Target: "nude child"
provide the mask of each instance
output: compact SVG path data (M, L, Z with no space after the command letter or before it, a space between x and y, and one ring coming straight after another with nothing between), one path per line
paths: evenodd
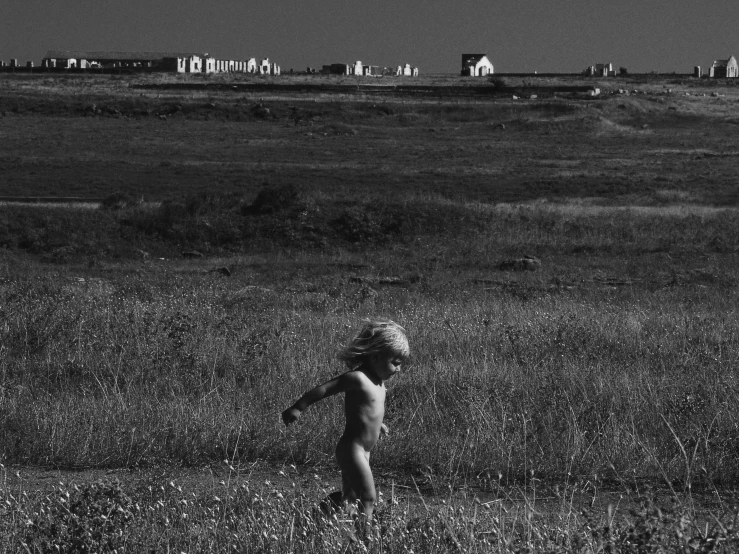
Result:
M345 429L336 446L336 458L342 473L342 504L349 509L359 499L359 508L365 517L366 525L370 524L376 500L376 493L373 476L369 464L371 451L381 435L389 432L383 421L385 406L386 390L384 382L400 372L402 363L409 357L409 348L405 330L393 321L384 319L368 320L359 332L338 356L348 367L348 371L308 391L296 402L282 413L283 422L288 425L298 420L302 412L313 403L339 393L345 393Z

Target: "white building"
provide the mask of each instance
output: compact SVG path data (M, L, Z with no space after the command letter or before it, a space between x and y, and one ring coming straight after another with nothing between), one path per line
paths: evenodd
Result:
M728 59L722 60L715 60L709 71L709 77L714 78L735 78L739 77L739 66L735 57L731 55Z
M486 76L494 73L494 67L485 54L462 54L462 69L461 74L465 76Z
M402 66L397 66L396 71L396 76L406 76L417 77L419 72L417 67L413 67L409 64L406 64Z

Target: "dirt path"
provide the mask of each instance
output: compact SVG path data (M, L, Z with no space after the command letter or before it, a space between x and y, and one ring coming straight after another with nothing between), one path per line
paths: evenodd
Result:
M391 499L417 513L434 513L449 506L475 504L497 507L507 513L531 510L541 516L572 513L579 514L586 510L595 514L616 513L627 514L640 506L640 502L649 497L657 506L669 506L678 503L691 507L697 513L721 513L736 505L739 495L733 490L684 494L661 485L647 484L640 490L623 491L593 487L589 482L568 487L561 485L530 487L500 487L494 490L468 486L453 486L440 480L415 479L411 475L377 471L376 481L382 504ZM224 488L238 487L248 483L253 490L287 493L297 490L318 502L330 493L340 489L339 473L320 468L270 465L262 461L235 467L226 465L198 468L182 468L164 467L140 469L96 469L76 471L25 467L7 467L0 471L0 488L13 493L41 496L47 495L59 486L72 487L100 481L118 481L133 499L151 489L175 484L197 497L221 494Z

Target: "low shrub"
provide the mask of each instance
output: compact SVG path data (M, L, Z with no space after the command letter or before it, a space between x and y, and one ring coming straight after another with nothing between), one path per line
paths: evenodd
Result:
M57 493L55 501L51 501L28 521L23 542L31 552L54 553L63 553L114 552L126 542L125 532L128 525L134 520L136 508L128 495L124 492L119 482L98 481L84 486L61 490Z
M488 82L495 86L498 89L505 89L509 87L509 81L503 77L497 76L491 76L488 80Z
M295 185L288 184L279 186L270 186L266 185L260 190L252 204L243 208L242 211L245 214L253 213L260 214L266 214L284 212L294 208L298 203L300 199L299 191Z
M241 221L237 210L241 202L241 197L236 195L217 195L199 194L187 198L182 201L166 201L155 207L140 207L122 215L121 224L128 226L139 232L166 242L169 247L203 248L207 250L233 247L242 238Z
M118 210L135 205L136 201L127 193L118 191L105 197L100 204L100 208L104 210Z
M362 206L353 206L342 211L338 217L331 221L331 225L341 238L351 243L364 242L379 242L386 241L394 230L398 230L397 224L390 219L386 215Z
M331 226L341 239L354 243L384 243L392 240L405 242L419 236L439 236L452 237L483 229L484 222L480 216L463 206L448 204L441 202L390 202L381 200L347 207L340 211L337 217L330 221Z

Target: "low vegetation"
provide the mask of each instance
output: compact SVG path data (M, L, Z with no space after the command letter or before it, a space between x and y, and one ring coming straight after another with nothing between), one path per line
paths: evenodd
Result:
M88 552L193 551L226 552L265 551L277 553L306 552L533 552L567 553L572 552L734 552L739 545L736 523L738 514L730 510L707 520L687 504L669 501L658 507L650 495L636 497L631 508L609 505L603 513L578 509L573 505L574 489L561 488L553 508L539 501L530 489L523 498L501 497L486 502L451 498L430 506L419 496L398 495L392 486L380 499L375 530L358 543L353 525L339 514L321 511L312 496L305 495L305 487L283 486L272 481L254 482L227 463L232 471L205 487L191 488L176 479L147 479L127 488L118 481L102 480L81 484L59 481L44 495L30 494L21 487L0 486L0 496L6 517L0 521L0 549L16 544L20 552ZM327 490L312 486L311 495L320 497ZM298 477L289 469L281 474L294 479Z
M413 360L389 385L387 420L392 435L372 455L378 475L394 475L403 495L385 487L380 540L368 546L371 551L616 551L733 550L737 542L730 490L739 485L739 385L736 374L738 343L739 226L732 152L720 146L720 136L733 136L735 124L716 116L676 115L657 102L625 98L585 108L573 101L481 108L483 122L473 106L419 103L391 106L320 104L312 124L260 117L240 128L182 118L168 141L188 143L194 124L203 150L222 148L230 163L237 163L240 148L222 145L216 129L248 142L270 138L277 150L296 143L295 156L323 155L318 173L274 173L255 164L254 174L219 166L208 179L192 166L131 149L137 164L116 160L124 173L138 164L182 180L184 193L169 194L166 183L154 195L88 180L79 187L99 190L100 207L0 205L0 461L12 472L28 467L131 469L227 466L228 479L206 492L163 478L146 483L66 483L35 495L6 478L1 487L0 551L229 550L309 551L347 549L343 524L310 512L323 490L255 484L245 467L261 460L291 476L333 468L333 446L344 422L339 400L312 406L298 427L282 427L278 413L308 387L342 370L334 355L364 316L388 315L408 328ZM409 186L379 178L373 164L349 180L321 148L336 148L338 161L359 163L350 150L359 145L381 157L385 176L405 170ZM573 497L605 490L622 493L636 512L607 508L584 515ZM52 122L70 130L81 121L132 123L122 118L72 116L74 126L57 118L15 113L3 121ZM492 161L470 166L471 145L454 144L464 136L481 137ZM560 499L552 509L530 509L537 490ZM11 186L33 179L41 193L41 176L9 168ZM607 153L597 161L577 157L577 145ZM102 178L100 167L93 163L71 169ZM706 513L692 495L719 499ZM134 130L154 140L160 128L142 126ZM645 494L645 484L662 486L661 499ZM700 150L693 141L697 128L709 134ZM535 145L546 149L546 157L529 157ZM585 135L574 146L553 137L575 137ZM722 119L713 133L703 117ZM243 187L221 180L232 171ZM101 144L90 155L111 156ZM511 136L525 153L505 145Z

